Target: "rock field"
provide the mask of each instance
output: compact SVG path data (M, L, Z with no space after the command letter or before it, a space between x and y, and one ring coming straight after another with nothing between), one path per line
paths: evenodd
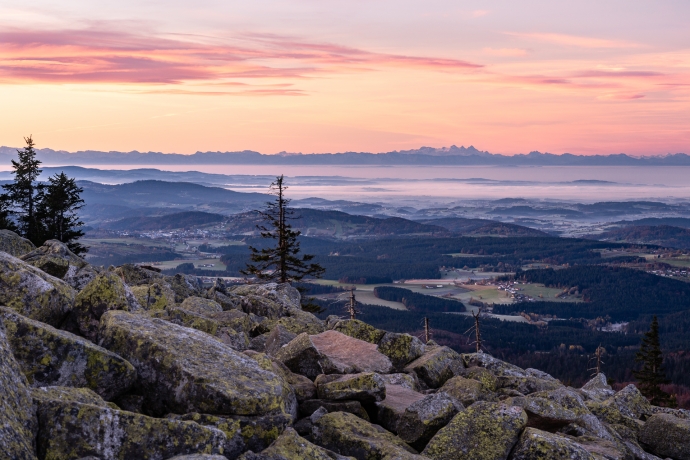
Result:
M25 460L124 459L371 460L521 460L525 459L588 460L690 460L690 411L651 406L633 385L614 393L602 373L577 390L538 370L520 368L483 353L461 354L432 342L424 344L417 337L379 330L361 321L330 317L325 322L300 309L300 294L288 284L225 285L221 279L205 290L193 275L168 276L130 264L106 269L92 266L55 240L39 248L9 231L0 231L0 459Z

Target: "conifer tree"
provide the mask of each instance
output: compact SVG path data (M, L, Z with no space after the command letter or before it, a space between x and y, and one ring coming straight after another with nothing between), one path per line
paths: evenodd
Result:
M9 210L15 215L19 233L37 246L41 245L45 241L42 237L43 231L41 222L37 217L37 206L42 199L44 186L37 181L42 171L40 167L41 162L37 159L32 136L25 138L26 146L23 150L18 150L18 161L12 160L14 182L3 186Z
M636 355L636 361L642 363L642 367L640 371L635 371L634 374L639 383L639 388L642 394L648 398L652 404L660 406L663 405L669 405L672 401L669 395L660 388L660 385L670 382L666 378L663 363L663 357L660 345L659 334L659 324L656 316L654 316L649 330L643 337L639 352Z
M11 202L6 194L0 194L0 230L4 229L13 231L17 233L18 229L11 217Z
M83 189L77 186L75 179L67 177L63 172L49 178L43 198L39 204L37 213L43 224L44 233L43 240L55 239L65 243L71 251L78 255L86 253L88 249L76 241L85 234L80 228L83 224L76 212L84 206L84 201L81 197Z
M265 211L258 211L265 223L257 226L263 238L276 241L274 246L260 249L250 246L252 264L247 264L247 268L241 272L246 275L256 276L259 280L284 283L288 282L299 281L308 276L318 278L325 272L320 265L310 262L314 256L304 254L300 255L300 243L298 239L302 232L293 229L290 220L294 219L294 211L288 207L290 200L286 198L284 193L287 188L284 184L284 179L281 174L271 185L269 193L275 196L274 200L267 202Z

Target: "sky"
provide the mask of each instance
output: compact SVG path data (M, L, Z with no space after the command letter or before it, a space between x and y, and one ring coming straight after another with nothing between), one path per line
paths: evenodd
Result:
M461 145L504 154L526 153L535 150L552 153L658 155L690 151L690 2L686 0L563 1L353 0L232 1L228 0L119 0L115 2L32 0L0 1L0 145L21 147L24 136L31 134L40 149L190 152L255 150L263 153L368 151L375 152Z

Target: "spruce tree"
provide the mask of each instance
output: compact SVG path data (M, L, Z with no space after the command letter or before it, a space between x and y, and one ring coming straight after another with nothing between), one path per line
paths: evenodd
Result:
M42 222L44 231L43 240L55 239L65 243L71 251L78 255L86 253L88 249L76 241L85 234L80 228L83 224L76 212L84 206L84 201L81 197L83 189L77 186L75 179L67 177L63 172L49 178L43 197L38 207L38 215Z
M19 231L15 223L11 217L11 201L6 194L0 194L0 230L6 229L15 232Z
M258 211L265 223L256 226L261 232L261 236L266 239L274 240L275 245L260 249L250 246L252 264L247 264L247 269L240 271L246 275L252 275L263 281L284 283L298 281L308 276L315 278L321 277L325 270L319 265L311 262L313 255L300 254L300 243L298 239L302 232L293 229L290 220L294 219L294 211L288 207L290 200L286 198L284 193L287 188L284 184L284 179L281 174L271 185L269 193L275 196L274 200L267 202L265 211ZM312 309L307 303L306 309Z
M663 405L669 405L671 401L670 395L660 389L660 385L670 382L665 378L665 371L663 365L663 357L660 345L659 334L659 324L656 316L654 316L649 330L643 337L639 352L636 355L636 361L642 363L642 368L638 371L634 371L634 375L639 383L639 388L642 394L648 398L652 404L660 406Z
M41 162L36 157L33 138L30 136L25 138L26 146L23 150L18 150L18 161L12 160L14 183L3 185L9 210L15 215L19 233L37 246L39 246L45 241L42 237L43 231L41 222L37 217L37 206L43 198L43 185L37 181L42 171L40 167Z

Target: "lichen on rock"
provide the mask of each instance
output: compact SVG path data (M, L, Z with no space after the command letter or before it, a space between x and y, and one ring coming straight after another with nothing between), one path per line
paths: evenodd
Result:
M42 246L31 251L19 257L26 262L57 278L61 279L78 291L82 289L99 274L102 270L89 264L83 259L70 251L67 245L57 240L48 240Z
M76 293L74 289L64 282L23 261L4 252L0 252L0 304L9 307L22 315L57 327L61 325L68 313L72 310Z
M76 335L24 317L5 307L0 307L0 321L9 333L10 343L14 355L31 386L65 386L90 388L104 398L109 400L126 391L135 383L136 372L133 366L123 358Z
M0 444L4 458L20 460L35 460L35 438L38 427L35 410L27 381L14 358L4 328L0 324Z
M522 408L506 405L501 403L483 402L477 402L459 413L431 439L422 454L434 460L505 460L513 447L517 442L519 434L525 427L527 423L527 415Z
M294 394L285 395L285 383L281 377L260 367L257 362L205 333L173 324L166 321L120 311L110 311L103 316L101 330L102 346L128 359L138 371L137 386L146 398L146 405L153 414L198 412L211 414L258 415L273 413L292 413L296 408Z

